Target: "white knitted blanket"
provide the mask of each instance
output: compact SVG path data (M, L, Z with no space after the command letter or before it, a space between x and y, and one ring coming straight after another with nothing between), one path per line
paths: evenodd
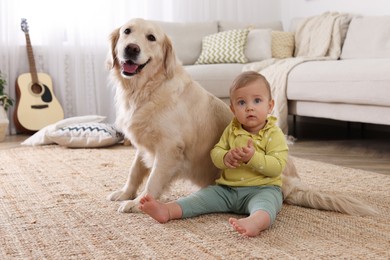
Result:
M288 113L288 108L286 92L287 84L287 77L290 71L297 65L307 61L336 59L340 58L342 41L341 40L341 29L342 23L345 23L346 19L350 19L350 15L345 14L325 12L324 14L304 19L297 27L295 34L295 53L293 58L281 59L270 59L259 62L249 64L244 67L243 71L253 70L258 72L266 77L270 84L272 89L272 94L275 101L275 106L272 114L278 117L278 124L285 134L288 134L288 125L287 121Z

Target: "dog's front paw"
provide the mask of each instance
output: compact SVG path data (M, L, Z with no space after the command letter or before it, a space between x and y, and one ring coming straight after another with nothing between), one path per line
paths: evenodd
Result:
M128 200L130 201L125 201L121 203L120 207L118 208L118 212L123 213L127 213L134 212L132 213L140 212L140 210L138 208L138 203L132 200Z
M113 201L120 201L127 200L131 199L131 195L127 193L122 190L118 190L114 192L113 192L109 195L107 197L108 200Z

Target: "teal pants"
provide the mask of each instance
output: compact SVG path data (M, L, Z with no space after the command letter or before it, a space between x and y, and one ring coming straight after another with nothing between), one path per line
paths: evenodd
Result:
M245 187L232 187L220 185L213 185L198 191L186 197L178 199L177 202L182 209L183 214L181 218L187 218L209 213L232 213L249 215L258 210L265 210L270 216L271 220L271 224L275 221L277 213L279 212L282 206L283 198L281 188L277 186Z

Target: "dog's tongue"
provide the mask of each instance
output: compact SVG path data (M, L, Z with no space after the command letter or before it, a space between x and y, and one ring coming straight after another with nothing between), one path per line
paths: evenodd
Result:
M124 72L132 74L135 73L138 68L138 65L134 64L132 64L124 63L122 66Z

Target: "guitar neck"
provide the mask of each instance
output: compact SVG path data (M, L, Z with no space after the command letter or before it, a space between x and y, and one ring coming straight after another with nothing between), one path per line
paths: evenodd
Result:
M25 33L26 41L26 45L28 57L30 70L31 75L32 79L32 83L35 84L39 83L37 73L33 51L30 38L29 33Z

